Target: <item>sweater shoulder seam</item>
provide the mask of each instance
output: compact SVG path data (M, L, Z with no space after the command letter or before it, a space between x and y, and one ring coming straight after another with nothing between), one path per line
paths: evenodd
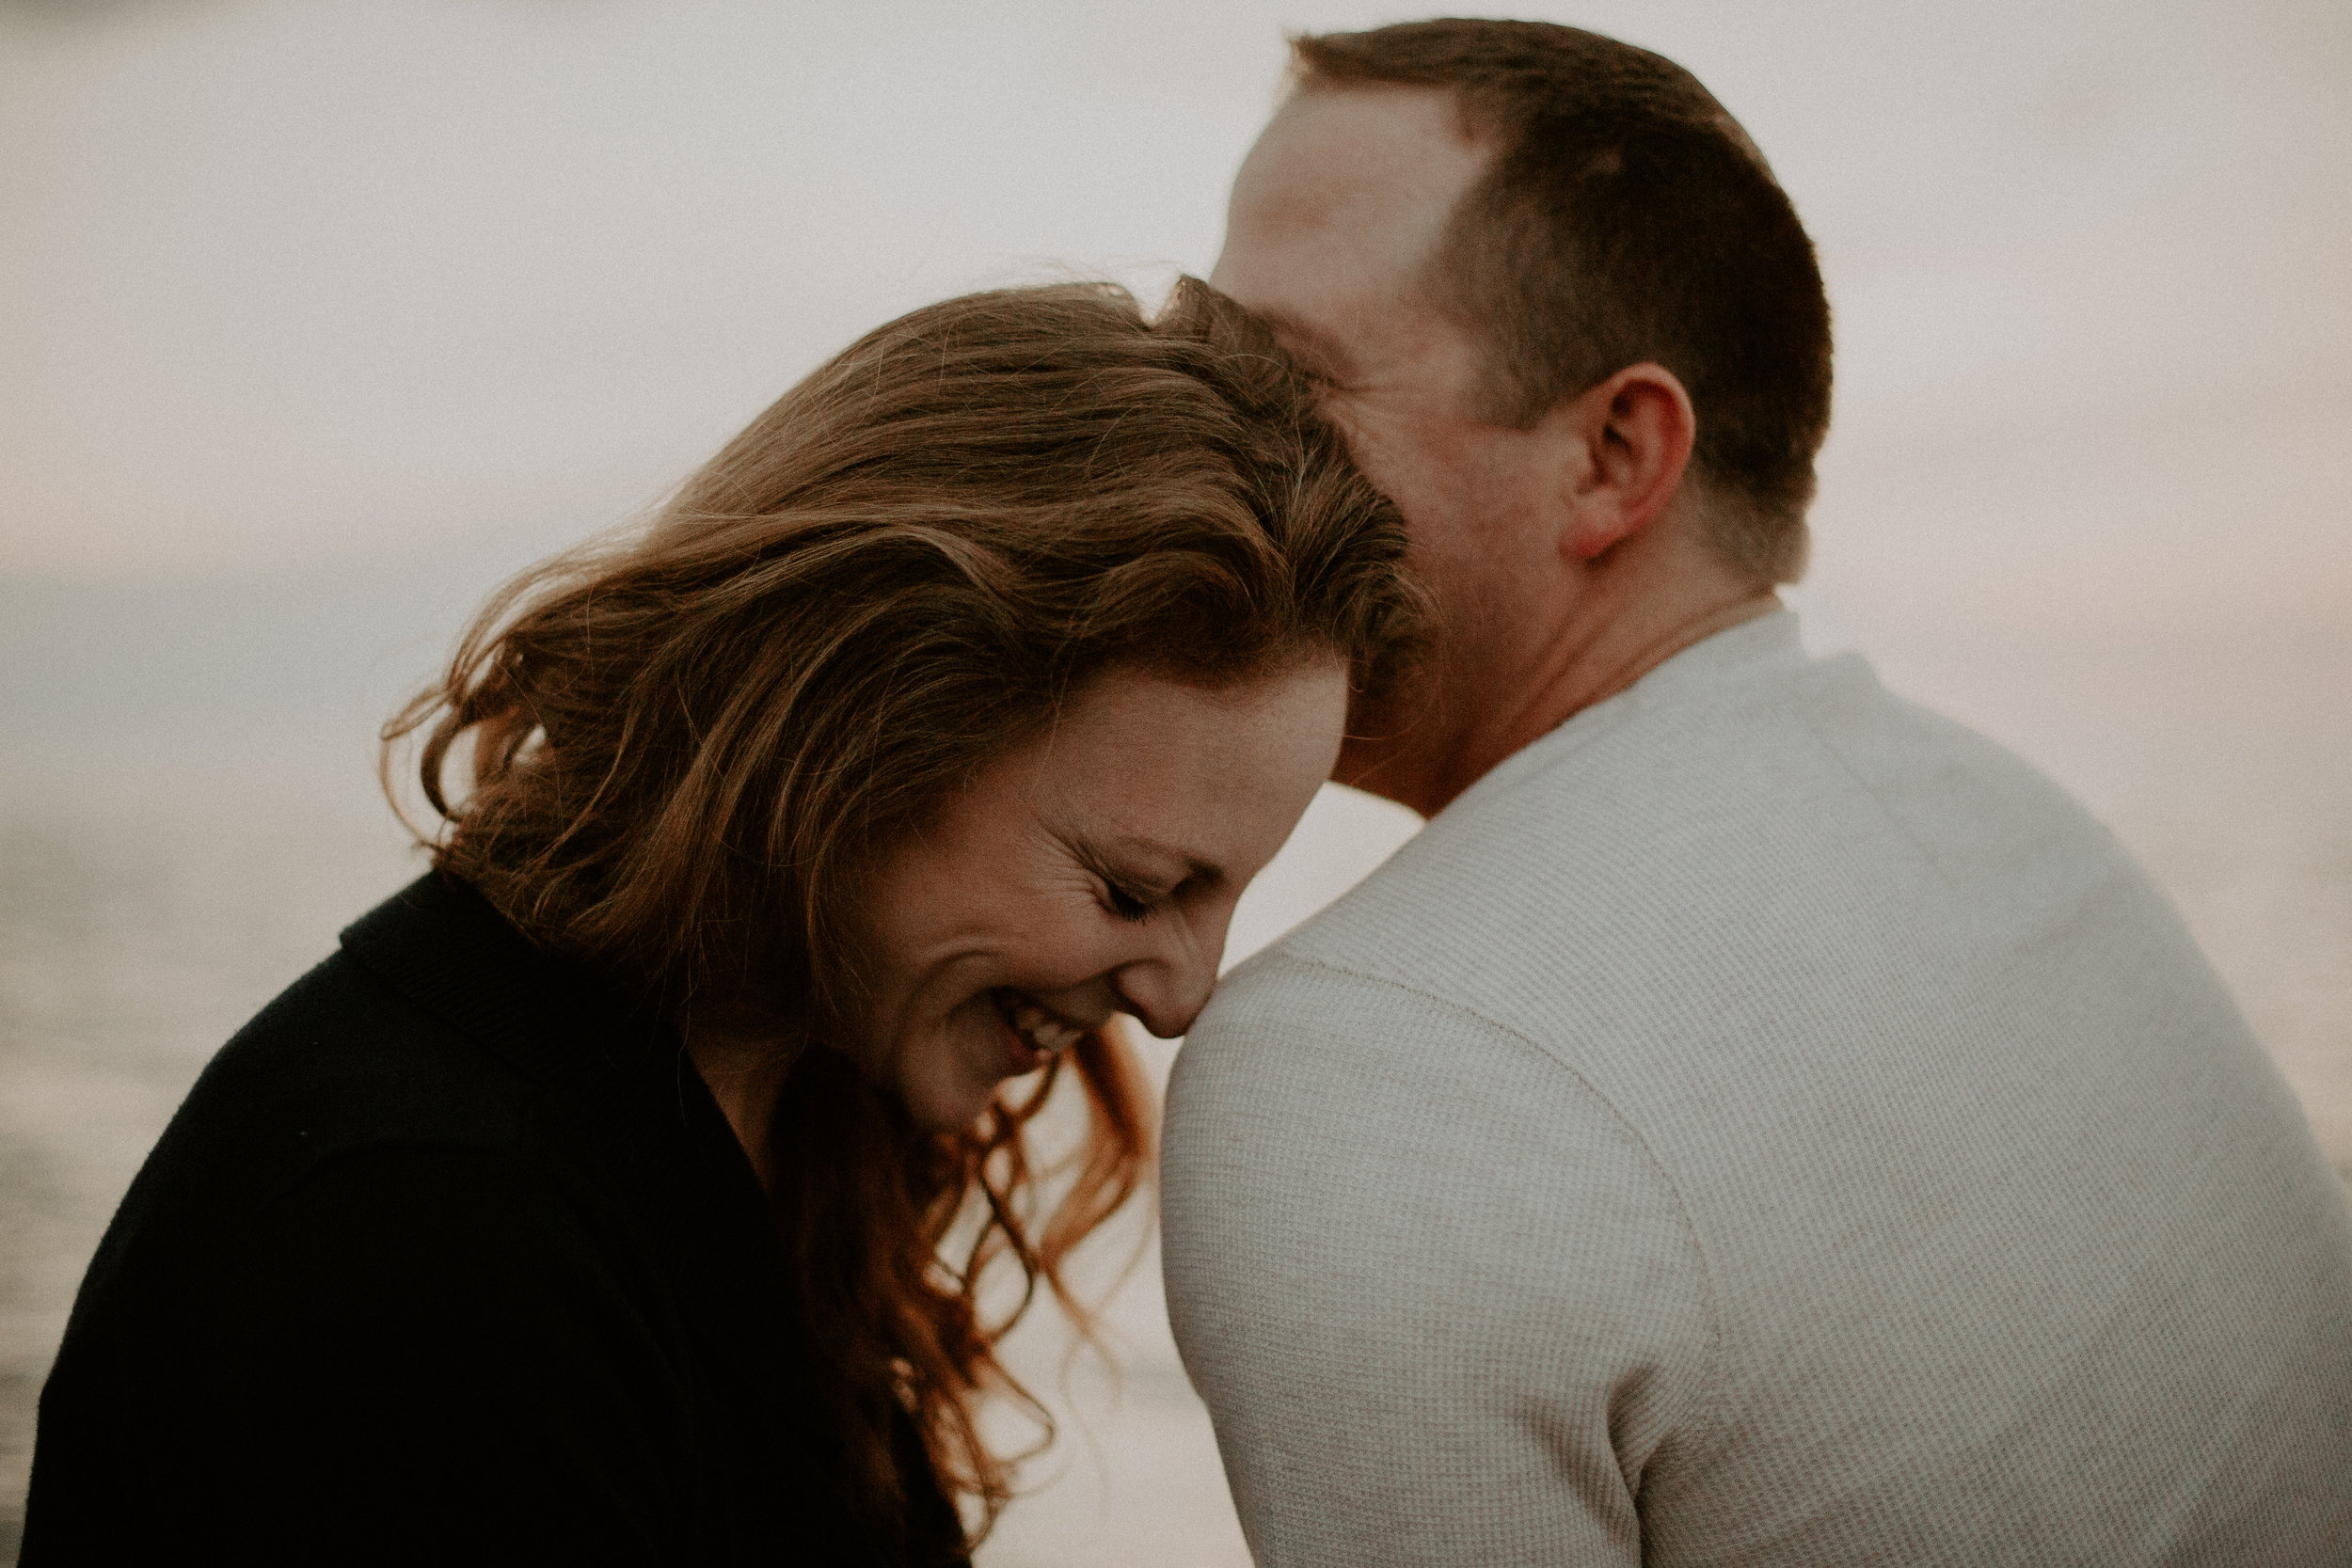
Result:
M1586 1075L1522 1030L1462 1000L1427 988L1321 957L1302 955L1279 945L1265 955L1266 965L1326 973L1408 995L1457 1014L1508 1038L1573 1081L1585 1095L1604 1108L1612 1120L1641 1152L1642 1159L1667 1196L1696 1267L1707 1336L1693 1414L1701 1433L1713 1434L1722 1421L1724 1331L1714 1272L1691 1208L1664 1163L1637 1125Z

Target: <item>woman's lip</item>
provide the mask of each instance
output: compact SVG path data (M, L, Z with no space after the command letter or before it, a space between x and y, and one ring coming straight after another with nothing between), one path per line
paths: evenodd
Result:
M1003 1076L1009 1077L1023 1076L1039 1069L1049 1059L1048 1054L1026 1039L1000 1011L995 1020L1006 1066Z
M1073 1037L1062 1046L1046 1048L1046 1054L1055 1054L1081 1037L1100 1027L1103 1021L1085 1022L1073 1020L1048 1006L1030 993L1009 987L998 987L991 994L1001 1017L1011 1023L1017 1033L1027 1033L1016 1017L1025 1009L1033 1009L1043 1020ZM1026 1027L1033 1030L1039 1025L1033 1021Z

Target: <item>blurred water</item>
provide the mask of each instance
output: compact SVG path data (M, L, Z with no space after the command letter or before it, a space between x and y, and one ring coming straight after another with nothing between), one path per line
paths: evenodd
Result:
M330 949L338 928L419 869L374 790L355 725L262 734L133 728L110 740L52 738L0 757L0 1559L14 1543L37 1395L88 1252L151 1141L204 1060L258 1006ZM2042 652L1939 657L1919 643L1889 673L2017 743L2092 801L2169 886L2304 1100L2331 1159L2352 1168L2352 744L2341 699L2290 689L2261 698L2208 651L2189 651L2173 673L2149 650L2057 661ZM1062 1433L982 1554L988 1568L1238 1568L1248 1562L1201 1408L1189 1391L1168 1335L1147 1214L1136 1212L1080 1270L1097 1291L1116 1284L1104 1321L1119 1370L1072 1349L1066 1327L1041 1313L1014 1335L1007 1359L1055 1407ZM1236 921L1234 954L1251 950L1354 880L1411 830L1406 814L1330 790Z

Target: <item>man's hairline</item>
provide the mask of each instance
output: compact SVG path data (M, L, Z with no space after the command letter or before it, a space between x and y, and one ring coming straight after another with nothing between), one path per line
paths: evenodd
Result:
M1424 255L1414 264L1404 285L1405 297L1424 305L1467 335L1480 356L1478 384L1466 390L1477 406L1469 411L1483 422L1491 422L1492 391L1498 382L1514 382L1497 334L1460 306L1460 290L1448 282L1444 260L1460 237L1461 227L1475 201L1486 193L1506 151L1492 124L1482 125L1471 105L1470 96L1455 84L1398 81L1376 78L1334 78L1316 70L1299 57L1294 39L1292 55L1275 102L1275 117L1297 100L1311 94L1358 93L1363 95L1422 94L1441 96L1449 102L1457 133L1465 143L1482 147L1484 164L1459 192ZM1260 319L1284 326L1320 349L1327 359L1337 345L1311 325L1279 311L1258 311ZM1532 428L1534 420L1502 428Z
M1296 48L1304 34L1291 39L1291 55L1274 109L1277 116L1295 99L1311 93L1416 93L1443 95L1452 104L1456 130L1466 143L1484 146L1485 165L1457 195L1429 249L1414 268L1406 291L1468 334L1481 349L1482 386L1472 393L1486 402L1499 390L1519 391L1496 332L1463 306L1461 288L1450 282L1446 261L1479 201L1489 196L1512 150L1493 111L1481 109L1477 95L1457 83L1399 81L1375 77L1332 77L1305 61ZM1714 107L1714 123L1772 180L1770 166L1754 140L1702 84L1697 85ZM1555 408L1640 360L1604 373L1584 387L1560 392L1549 405L1504 428L1530 429ZM1477 417L1490 422L1491 401Z
M1460 139L1481 150L1484 164L1459 191L1426 252L1412 268L1405 285L1405 296L1424 305L1467 335L1479 354L1477 383L1464 390L1473 405L1466 411L1478 420L1506 429L1529 430L1554 408L1590 388L1565 392L1526 420L1502 420L1494 417L1506 393L1514 402L1524 401L1498 332L1466 307L1462 290L1447 263L1477 203L1488 195L1509 150L1497 124L1478 112L1473 96L1457 84L1328 76L1303 61L1293 40L1293 52L1274 110L1278 116L1295 100L1310 94L1357 93L1365 95L1436 94L1448 100Z
M1277 98L1275 114L1308 93L1438 93L1449 99L1457 133L1469 143L1486 143L1485 166L1462 188L1425 256L1415 265L1406 292L1467 335L1478 353L1477 379L1462 392L1470 402L1464 411L1478 421L1511 430L1531 430L1555 410L1641 360L1607 372L1583 387L1562 391L1545 406L1527 413L1525 391L1510 364L1499 329L1478 319L1464 304L1464 290L1451 281L1446 262L1477 202L1488 194L1512 151L1498 116L1462 84L1327 75L1305 59L1297 46L1309 34L1290 38L1290 55ZM1694 453L1677 488L1687 499L1686 503L1708 519L1747 508L1746 498L1725 490ZM1705 85L1691 78L1713 107L1713 120L1776 186L1778 182L1756 141ZM1495 417L1507 397L1518 405L1518 419L1504 420ZM1701 521L1701 533L1715 532L1710 521ZM1798 527L1804 531L1808 520L1801 513Z

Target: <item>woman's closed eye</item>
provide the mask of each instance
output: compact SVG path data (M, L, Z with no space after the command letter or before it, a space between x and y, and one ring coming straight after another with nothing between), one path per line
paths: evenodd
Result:
M1102 877L1100 881L1103 888L1103 901L1106 909L1120 919L1138 923L1149 918L1159 901L1156 896L1138 893L1107 877Z
M1112 856L1081 839L1071 842L1070 848L1076 863L1096 884L1098 901L1104 910L1122 921L1140 924L1168 901L1170 891L1151 878L1114 868Z

